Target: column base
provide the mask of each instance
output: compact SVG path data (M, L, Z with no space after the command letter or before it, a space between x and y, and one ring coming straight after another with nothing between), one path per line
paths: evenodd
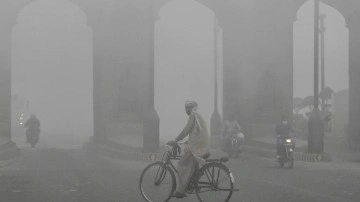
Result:
M159 117L154 107L151 107L145 112L143 122L143 152L157 152L159 149L159 126L160 122Z
M210 122L211 130L211 136L221 136L222 130L222 120L220 114L219 115L218 111L216 111L212 114L211 119L211 124Z
M14 158L19 156L20 155L20 151L17 147L15 142L10 141L6 143L1 145L0 148L0 160L6 160Z
M312 153L323 154L324 150L324 121L323 117L321 113L318 109L314 109L309 118L308 127L309 136L308 137L308 153Z
M332 160L332 158L330 154L324 153L318 154L320 153L305 153L301 156L301 160L307 162L331 162Z

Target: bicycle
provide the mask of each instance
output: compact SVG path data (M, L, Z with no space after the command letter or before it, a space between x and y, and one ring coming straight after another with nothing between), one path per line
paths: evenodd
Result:
M234 183L235 181L230 169L223 164L229 160L226 156L219 159L206 159L210 156L209 152L204 158L206 162L201 168L197 167L188 185L186 192L188 194L196 194L197 198L202 202L207 202L211 201L218 202L222 201L227 202L231 198L233 191L239 191L238 189L234 189ZM147 166L142 172L140 177L139 186L142 197L148 202L165 202L170 200L176 188L176 178L175 173L177 173L176 168L172 162L172 160L178 160L182 157L178 154L182 151L176 142L174 145L167 145L167 151L164 152L161 161L157 161ZM216 194L222 194L222 200Z

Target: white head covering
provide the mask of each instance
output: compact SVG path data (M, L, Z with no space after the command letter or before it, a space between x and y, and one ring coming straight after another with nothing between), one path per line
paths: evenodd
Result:
M196 108L198 105L196 101L191 100L187 100L185 103L185 107L191 107Z
M187 100L185 103L185 107L192 107L192 113L195 113L195 117L196 125L198 130L202 130L202 125L201 125L197 116L196 110L197 110L198 105L196 101L192 100Z

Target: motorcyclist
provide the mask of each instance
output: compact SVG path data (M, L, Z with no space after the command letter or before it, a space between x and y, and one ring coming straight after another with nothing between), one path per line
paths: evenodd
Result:
M242 130L239 124L236 120L231 120L233 121L226 120L225 122L224 120L223 135L225 143L225 148L230 148L231 141L233 138L237 138L238 140L238 145L244 138L244 134L243 136Z
M290 136L291 132L293 135L295 132L292 126L288 120L286 116L283 115L281 118L281 122L280 123L276 125L275 132L277 136L276 135L277 145L277 153L276 158L278 159L280 158L282 143L281 144L282 140L283 140L287 138L291 138Z
M24 125L24 128L26 128L26 138L28 143L30 143L31 136L38 136L40 132L40 122L34 113L30 114L30 118L28 119Z

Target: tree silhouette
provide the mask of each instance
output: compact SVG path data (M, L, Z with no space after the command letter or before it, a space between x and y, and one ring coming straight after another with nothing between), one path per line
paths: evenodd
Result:
M325 87L324 90L319 93L319 97L324 101L324 107L323 111L324 111L330 107L331 105L330 106L329 102L332 98L332 96L334 92L330 87Z
M308 96L304 98L302 104L303 108L304 108L308 107L310 111L312 111L314 106L314 97L312 96Z
M295 112L295 114L299 114L299 112L303 107L303 99L299 97L295 97L297 98L294 98L293 103L293 108Z

